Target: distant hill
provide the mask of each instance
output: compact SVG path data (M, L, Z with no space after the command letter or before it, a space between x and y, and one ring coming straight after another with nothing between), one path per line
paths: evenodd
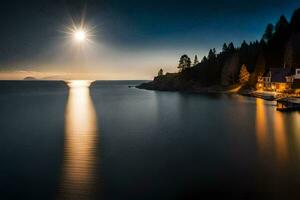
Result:
M31 76L28 76L23 79L24 80L38 80L36 78Z
M59 75L51 75L53 76L49 76L41 78L43 80L62 80L65 78L63 76Z

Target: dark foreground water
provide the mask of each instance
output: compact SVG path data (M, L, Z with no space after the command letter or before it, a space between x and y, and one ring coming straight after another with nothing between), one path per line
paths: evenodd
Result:
M238 96L185 94L173 92L159 92L135 89L127 87L140 82L94 82L90 87L88 82L73 82L66 84L62 82L39 82L35 81L17 82L1 81L0 86L0 199L139 199L208 199L217 196L235 199L300 199L300 112L282 113L275 111L274 103L252 98Z

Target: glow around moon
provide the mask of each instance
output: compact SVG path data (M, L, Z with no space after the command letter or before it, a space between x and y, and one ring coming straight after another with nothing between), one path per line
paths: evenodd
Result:
M86 43L91 43L94 35L93 34L93 28L92 28L87 25L83 23L77 26L74 22L72 25L72 26L65 28L68 30L64 31L69 41L70 41L70 39L75 43L85 44Z
M73 36L76 41L81 42L85 41L87 37L86 32L85 30L76 30L75 32L74 30L74 35Z

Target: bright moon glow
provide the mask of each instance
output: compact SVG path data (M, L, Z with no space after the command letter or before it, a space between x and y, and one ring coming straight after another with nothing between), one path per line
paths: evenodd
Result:
M83 30L78 30L74 32L74 36L75 40L81 42L85 40L86 38L86 32Z
M67 29L63 32L66 34L67 38L72 40L74 42L78 44L83 44L90 43L93 41L91 40L94 35L93 34L93 30L94 28L89 26L83 22L82 21L80 25L75 25L74 21L71 26L65 28Z
M88 88L93 81L89 80L73 80L71 81L67 81L68 86L72 88L79 88L83 87Z

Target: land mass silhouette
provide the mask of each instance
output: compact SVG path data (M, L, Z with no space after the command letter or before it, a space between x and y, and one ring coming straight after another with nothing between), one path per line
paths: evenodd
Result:
M137 88L155 90L203 92L213 92L236 91L242 92L255 89L258 79L271 68L296 68L300 66L300 7L294 11L294 12L289 22L283 14L276 24L268 24L264 33L260 41L256 40L248 43L244 40L239 47L235 47L233 43L224 43L223 47L221 52L217 53L215 48L209 50L208 55L203 57L199 63L196 55L192 65L191 59L186 55L181 56L178 67L179 73L169 73L163 74L162 68L152 82L140 84ZM245 69L249 74L248 80L241 83L241 73L245 73Z

